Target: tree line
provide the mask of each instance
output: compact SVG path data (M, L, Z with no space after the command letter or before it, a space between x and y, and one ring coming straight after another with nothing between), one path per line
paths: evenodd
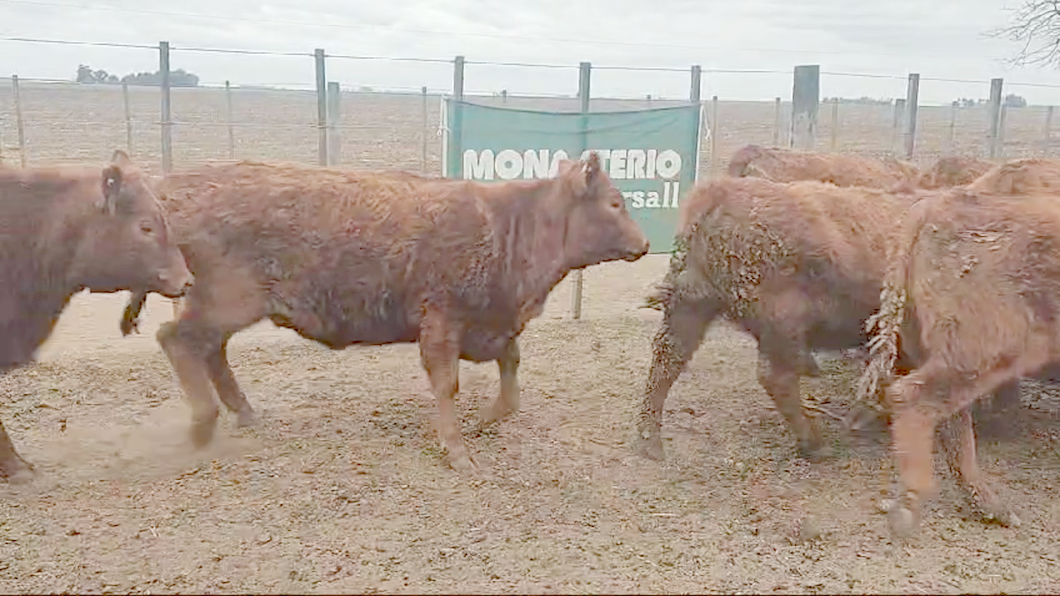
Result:
M132 73L119 77L102 69L94 70L88 65L82 64L78 67L76 80L78 83L91 84L118 84L125 83L129 85L150 86L161 86L162 80L161 71ZM171 70L169 75L171 87L197 87L200 80L198 76L183 69Z

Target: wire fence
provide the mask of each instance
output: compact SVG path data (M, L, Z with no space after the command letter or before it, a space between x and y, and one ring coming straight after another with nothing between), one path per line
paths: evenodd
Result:
M290 61L305 72L301 83L254 85L225 81L202 82L196 87L84 84L71 80L14 75L0 79L0 163L35 164L106 159L115 148L124 148L148 170L158 172L207 160L240 158L332 163L357 168L398 168L439 173L441 97L457 95L483 104L577 112L578 64L544 64L447 59L287 52L103 43L0 37L0 43L68 46L72 65L77 63L77 47L100 46L119 52L134 52L150 72L184 67L191 55L206 55L209 60L259 58ZM923 166L944 155L990 156L993 141L991 118L1000 115L994 157L1053 156L1057 153L1052 106L990 105L991 81L919 77L920 91L942 83L966 89L964 104L920 105L913 112L904 107L907 76L823 71L815 141L816 150L909 158ZM700 170L702 176L719 175L733 151L749 143L787 146L791 140L791 71L702 69L704 93L690 86L688 75L699 67L634 67L592 65L593 89L608 87L607 82L634 77L650 81L641 97L592 96L590 109L600 111L701 100L706 103ZM352 69L368 61L393 63L402 70L429 69L420 81L412 74L406 87L387 85L385 90L370 85L345 83ZM775 90L760 101L726 100L718 82L728 77L759 81L756 88ZM558 80L570 81L569 94L521 92L517 87L532 80ZM830 99L829 88L851 88L852 80L871 88L870 99ZM485 89L475 83L486 69L502 74L503 88ZM1008 82L1004 92L1019 94L1060 86ZM913 154L906 153L907 112L916 116ZM651 94L655 77L668 77L668 93ZM684 76L687 97L671 92ZM199 75L206 68L188 68Z

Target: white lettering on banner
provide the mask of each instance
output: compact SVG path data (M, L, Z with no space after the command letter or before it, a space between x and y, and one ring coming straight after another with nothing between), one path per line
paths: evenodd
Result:
M665 209L677 209L680 190L680 176L683 165L680 153L671 149L650 149L615 148L586 150L580 157L586 158L590 151L597 153L605 169L613 181L632 180L661 180L662 186L661 191L626 191L622 193L632 208ZM463 152L463 175L464 179L491 180L538 179L556 176L558 169L559 161L570 158L564 150L530 149L521 152L513 149L504 149L496 153L489 149L478 151L470 149Z
M552 152L547 149L530 149L521 153L511 149L505 149L495 154L491 149L479 151L468 149L463 154L464 178L491 180L496 176L508 180L521 177L527 179L554 176L558 170L558 161L569 158L564 150ZM613 180L656 179L674 180L679 177L683 164L680 153L671 149L659 151L654 149L594 149ZM581 158L587 158L590 149L582 153Z
M549 149L529 150L522 153L509 149L505 149L496 154L489 148L480 152L470 149L463 152L463 175L465 179L490 180L497 178L504 180L511 180L521 177L527 179L553 177L558 171L559 161L570 158L563 149L550 154Z
M638 209L644 208L655 209L662 208L677 209L679 205L680 183L676 181L670 182L668 181L663 183L663 193L661 199L659 193L655 191L626 191L622 193L625 200L629 201L630 207Z

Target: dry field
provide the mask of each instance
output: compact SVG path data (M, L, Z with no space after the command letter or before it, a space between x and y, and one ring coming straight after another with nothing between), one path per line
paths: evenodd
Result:
M828 415L819 415L833 446L832 458L814 465L795 458L793 439L756 380L754 341L724 325L716 325L672 393L664 415L665 463L636 458L629 446L659 313L637 308L649 286L664 273L668 257L654 254L639 261L594 267L585 272L584 321L568 320L569 282L563 282L522 338L522 410L490 432L471 434L474 412L498 390L496 366L462 363L459 401L469 439L483 467L479 475L463 476L445 467L432 430L435 407L414 345L332 351L265 323L237 335L228 349L234 371L263 419L256 428L237 430L226 416L213 446L195 453L185 442L189 411L153 333L172 314L167 300L151 296L139 335L122 339L117 324L126 295L78 295L34 364L0 378L0 415L23 455L38 467L38 477L26 485L0 485L0 592L406 592L841 592L1060 592L1060 454L1060 402L1055 393L1025 382L1022 409L999 419L984 415L979 428L982 466L1025 523L1016 530L987 525L977 519L941 471L941 497L928 509L920 534L908 544L893 543L876 503L893 489L886 435L847 436ZM104 159L123 142L120 95L109 90L49 90L24 88L31 159ZM420 167L421 99L361 95L344 98L348 125L374 125L345 135L346 164ZM310 95L239 92L236 109L258 125L237 130L239 156L312 160L315 154ZM843 413L858 372L841 359L819 354L824 376L803 382L807 398L822 412ZM722 151L770 138L772 105L722 104ZM176 166L194 159L227 156L225 128L185 125L175 133ZM179 121L223 120L223 93L177 91L173 110ZM137 158L157 160L157 130L149 127L157 97L144 90L134 92ZM859 150L877 151L887 143L866 132ZM958 133L958 141L972 147L982 135L979 128ZM4 122L4 156L11 157L12 127ZM760 127L735 126L761 112ZM437 146L432 136L429 167L437 168ZM876 113L867 111L860 125L868 132ZM437 102L431 101L430 127L436 126ZM847 148L860 136L841 134Z
M127 137L121 86L79 86L72 84L46 84L23 81L20 89L28 162L39 163L60 160L102 160L116 147L125 147ZM342 164L357 167L399 167L419 170L423 167L423 142L427 141L426 169L434 173L440 169L439 95L429 95L425 104L419 94L351 93L342 94ZM314 92L233 88L234 155L239 158L278 159L312 162L317 160L316 97ZM224 89L173 89L172 94L174 168L205 159L226 159L229 155L228 119ZM958 108L950 146L951 107L920 106L915 162L927 165L944 153L987 156L988 114L984 107ZM882 156L901 146L902 138L893 131L893 106L842 104L838 107L835 150ZM718 102L717 166L722 172L730 154L746 143L771 144L775 120L773 102ZM160 95L157 89L132 87L130 91L130 113L133 131L132 156L151 169L160 168ZM1004 156L1057 155L1055 133L1051 144L1045 142L1046 107L1028 107L1006 111ZM0 160L17 163L19 158L15 108L9 80L0 81ZM507 106L576 111L577 100L509 97ZM830 150L832 146L832 106L822 103L818 120L818 150ZM649 105L645 100L599 100L592 100L593 110L627 109ZM710 175L711 147L704 128L700 174ZM476 97L477 101L500 106L500 97ZM666 105L671 102L655 100L652 105ZM704 116L710 119L710 102Z

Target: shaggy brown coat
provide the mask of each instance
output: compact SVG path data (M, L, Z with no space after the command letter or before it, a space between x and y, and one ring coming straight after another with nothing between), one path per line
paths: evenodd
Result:
M102 169L87 167L47 167L22 169L0 166L0 373L31 362L40 346L46 341L73 294L86 289L96 293L126 290L155 291L171 297L180 296L194 280L172 238L165 212L143 181L143 175L123 151L116 151L110 164ZM30 467L17 453L0 423L0 478L29 475Z
M661 415L668 392L700 344L708 325L717 317L725 317L758 339L759 349L759 381L785 417L797 439L800 455L814 458L822 445L819 433L804 414L799 393L800 351L815 349L836 350L861 346L866 339L862 322L877 309L890 236L914 195L889 193L881 189L843 188L813 180L780 184L756 178L725 178L697 185L682 203L675 253L666 276L648 302L664 311L663 324L653 339L653 357L638 423L638 450L649 458L662 459Z
M873 358L862 377L861 396L875 394L879 382L890 380L894 359L903 357L912 371L889 384L886 394L893 412L891 431L903 489L891 510L891 529L897 536L908 536L918 525L922 502L938 490L932 468L933 434L938 422L945 422L943 435L948 461L985 515L1007 525L1019 525L1019 520L997 497L978 469L970 405L976 400L1022 377L1056 378L1060 371L1060 204L1053 193L1040 192L1019 195L989 194L957 189L916 205L910 212L898 242L879 312L870 319Z
M1060 160L1041 158L1022 158L1007 161L991 168L968 185L969 190L976 192L998 193L1012 195L1019 195L1041 191L1055 194L1060 192Z
M920 188L929 189L936 189L966 185L973 182L995 166L994 162L971 157L957 156L947 156L939 159L928 170L924 171L919 181Z
M227 363L224 347L234 333L264 318L337 350L352 345L418 342L423 363L439 405L438 430L452 466L463 469L474 465L457 427L454 410L459 359L499 362L501 393L481 418L485 425L518 409L518 336L528 322L540 314L550 290L572 270L612 260L636 260L648 252L649 243L594 153L585 161L563 161L557 178L493 183L428 178L411 175L362 173L289 164L245 163L211 166L173 175L164 186L182 251L197 279L176 321L164 324L156 335L175 369L193 409L192 440L199 446L211 441L218 410L212 393L246 425L254 416Z
M730 160L727 173L733 177L758 177L781 183L805 180L812 180L831 183L843 187L858 187L890 189L902 183L918 180L921 174L914 164L891 158L876 159L847 154L816 152L774 147L764 147L752 144L739 149Z

